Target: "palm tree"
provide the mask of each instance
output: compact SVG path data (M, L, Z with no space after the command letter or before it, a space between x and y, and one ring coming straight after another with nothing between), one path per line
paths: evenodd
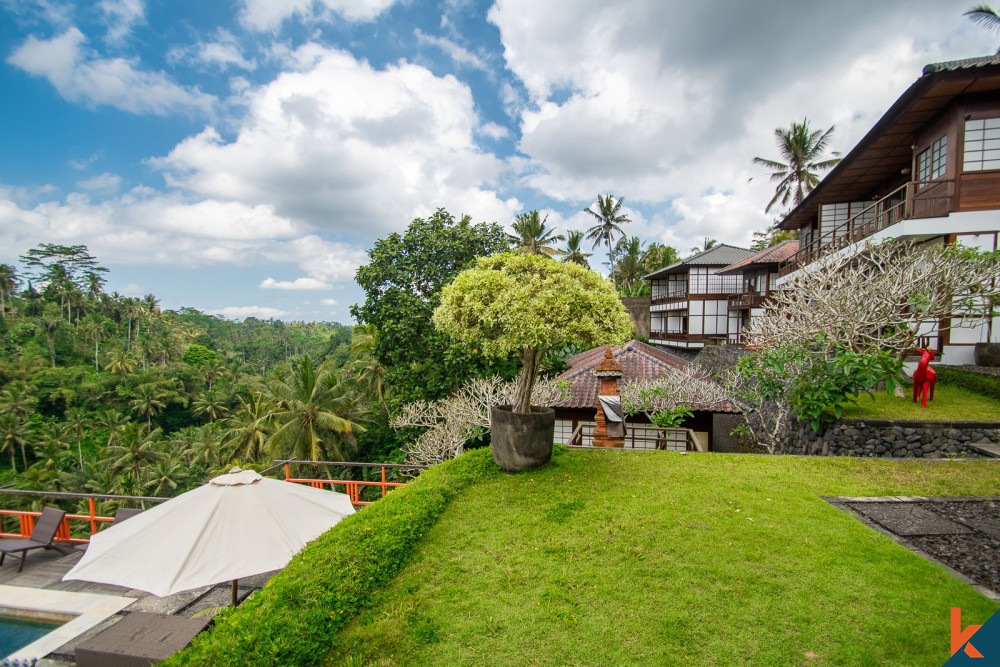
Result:
M226 375L227 371L225 364L221 359L215 358L211 358L206 361L202 367L201 376L204 381L208 384L208 390L212 392L213 386L215 381L220 379Z
M223 431L221 445L227 453L227 460L256 461L260 460L271 432L269 420L273 407L273 402L265 397L262 393L251 390L248 394L248 400L244 400L242 396L237 396L240 406L230 418L221 423Z
M38 401L37 397L31 394L23 381L13 381L0 393L0 414L12 414L25 420L34 412L34 408Z
M835 128L833 125L825 131L821 130L810 131L808 118L804 118L802 123L793 122L789 128L777 128L774 133L783 162L757 157L752 161L773 171L770 180L777 183L775 194L765 209L766 214L777 202L786 207L791 199L793 206L800 204L805 197L819 182L819 177L815 172L830 169L840 162L840 157L828 158L824 156ZM833 151L832 155L836 156L840 154Z
M587 230L587 239L593 241L594 250L602 243L607 244L611 276L614 284L614 261L612 255L612 244L615 240L615 235L625 235L620 225L632 221L621 210L624 198L615 199L612 194L597 196L596 209L592 206L583 211L594 217L599 223Z
M12 294L17 288L19 281L15 267L8 264L0 264L0 320L5 320L7 297L8 294Z
M386 386L384 382L385 368L374 356L377 333L376 327L371 324L355 325L352 332L352 341L351 352L357 357L351 364L349 368L350 372L365 396L380 402L388 415L388 408L385 400Z
M642 269L644 274L649 274L678 262L681 258L674 247L654 242L647 247L642 259Z
M51 308L46 308L42 317L38 318L38 322L47 342L50 357L51 367L55 369L55 336L64 323L61 318L61 312L57 313L54 309L54 304Z
M108 438L106 446L111 446L116 439L119 429L128 422L127 418L121 413L114 409L108 408L97 417L97 424L102 428L108 430Z
M135 370L135 361L130 352L123 347L116 350L112 356L111 361L103 368L107 371L121 375L123 379Z
M150 464L166 457L158 448L158 441L162 433L159 428L153 429L138 422L129 422L121 428L119 441L106 449L110 458L109 463L114 470L120 472L130 469L133 479L140 484L145 477L144 470Z
M564 241L564 236L555 234L553 229L546 229L547 216L542 219L537 209L517 215L512 226L517 235L508 234L508 241L515 247L515 251L527 254L550 256L561 254L561 251L548 245L556 241Z
M192 406L195 413L204 415L208 418L209 422L213 422L228 415L228 409L225 404L225 401L219 398L214 391L208 390L192 402Z
M56 475L61 471L71 445L67 439L69 435L68 429L64 424L50 423L42 430L39 442L34 448L34 453L36 457L36 465Z
M592 253L582 252L582 245L584 238L584 232L575 230L571 230L567 232L565 251L564 249L562 262L570 262L578 264L590 269L587 257L592 256Z
M270 418L275 428L266 445L272 458L288 458L292 456L306 460L344 460L346 446L355 446L354 432L364 430L357 422L357 409L351 396L326 364L316 367L308 353L282 373L277 373L268 380L267 391L277 407Z
M151 491L153 496L169 496L171 492L176 490L178 485L186 481L189 474L182 462L168 458L164 458L148 468L149 478L143 486L147 491Z
M11 460L11 468L16 474L15 455L15 448L20 448L22 456L23 469L27 468L25 449L30 428L27 422L14 413L7 413L0 416L0 451L8 450Z
M967 16L974 22L984 26L988 29L1000 32L1000 14L990 6L983 4L975 7L964 13ZM1000 47L996 53L1000 55Z
M94 364L95 370L99 370L99 345L104 333L105 323L108 321L103 316L96 312L92 312L82 324L78 325L78 327L86 338L94 343Z
M75 433L78 452L78 464L80 469L83 469L82 448L82 439L85 429L90 426L90 420L83 408L79 407L72 407L65 411L65 420L69 428Z
M151 427L151 418L157 414L167 406L165 402L168 398L165 391L155 383L145 383L136 387L134 397L129 404L132 411L138 416L145 416L147 419L147 427Z
M640 282L643 274L641 263L644 243L637 237L626 238L622 237L616 246L617 265L615 271L618 285L622 288L630 288L636 283Z
M716 246L719 242L715 239L711 239L708 237L704 237L703 242L701 247L697 246L692 247L691 252L696 254L702 252L706 251Z

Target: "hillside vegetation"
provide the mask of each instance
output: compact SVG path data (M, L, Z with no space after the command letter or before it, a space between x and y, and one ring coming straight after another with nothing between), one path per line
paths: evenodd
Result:
M213 631L175 659L177 664L403 665L408 664L942 664L948 657L949 607L961 606L965 623L983 623L998 606L946 572L822 501L824 495L959 495L1000 493L1000 468L991 461L931 462L696 454L571 451L558 447L550 467L519 475L501 474L483 449L436 468L328 532L242 608L226 614Z

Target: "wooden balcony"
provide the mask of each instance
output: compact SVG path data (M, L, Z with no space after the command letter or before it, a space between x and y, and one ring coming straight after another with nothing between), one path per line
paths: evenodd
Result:
M756 292L746 292L730 298L728 301L728 310L734 310L760 308L767 297L767 294Z
M939 180L927 182L911 181L871 204L842 224L812 240L809 246L802 248L779 268L779 277L783 277L824 256L863 240L906 219L944 216L952 209L955 193L955 180Z

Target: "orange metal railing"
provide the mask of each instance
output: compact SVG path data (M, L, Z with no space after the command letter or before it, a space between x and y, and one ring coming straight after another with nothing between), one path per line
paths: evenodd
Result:
M426 466L394 464L286 460L281 460L261 473L266 474L283 467L285 481L309 484L315 488L343 486L344 492L355 506L371 505L372 501L362 500L362 487L378 487L381 491L381 497L385 497L392 489L405 485L407 481L397 481L388 479L387 470L398 470L418 473L425 470ZM88 512L84 514L66 514L56 533L55 541L70 544L84 544L89 542L89 538L73 537L72 528L82 522L89 524L89 536L96 534L104 525L112 523L114 518L100 515L97 511L97 500L108 500L126 504L166 502L170 498L110 495L106 494L84 494L61 492L48 492L14 489L0 489L0 496L9 495L32 496L66 501L87 499ZM292 477L291 465L302 465L355 468L376 468L380 470L380 481L327 479L320 478ZM0 538L25 538L30 535L41 512L0 508ZM5 521L8 516L17 518L16 532L6 531Z
M425 470L427 466L421 466L397 464L377 464L346 462L328 462L289 460L274 462L284 466L285 481L308 484L316 488L343 486L344 492L351 500L352 504L359 506L371 505L373 501L366 501L361 499L361 492L364 487L379 487L382 499L394 488L404 486L406 482L391 481L387 480L387 469L393 469L419 472ZM321 478L292 477L291 465L307 465L333 467L340 467L373 468L380 469L380 481L327 479Z

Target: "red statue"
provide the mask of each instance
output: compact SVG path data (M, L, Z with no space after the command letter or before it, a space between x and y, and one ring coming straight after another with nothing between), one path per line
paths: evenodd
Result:
M929 400L933 400L934 396L934 389L936 382L936 371L928 364L935 359L935 354L931 349L926 349L921 352L921 359L916 370L913 375L913 402L917 402L918 395L922 395L922 407L926 408L929 394Z

